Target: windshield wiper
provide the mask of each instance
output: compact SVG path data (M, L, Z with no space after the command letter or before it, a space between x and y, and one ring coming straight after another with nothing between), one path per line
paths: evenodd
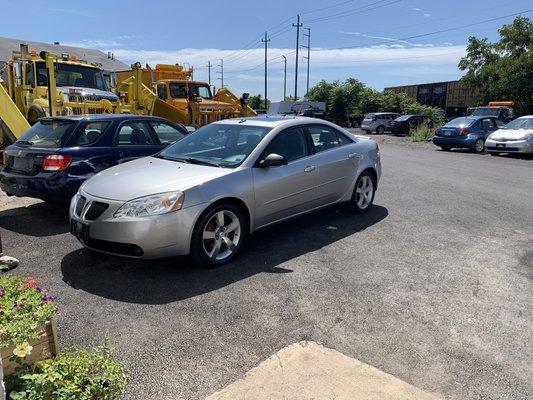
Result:
M217 167L221 167L221 165L217 163L210 161L196 158L190 157L186 158L180 159L180 161L183 160L186 162L193 164L205 165Z

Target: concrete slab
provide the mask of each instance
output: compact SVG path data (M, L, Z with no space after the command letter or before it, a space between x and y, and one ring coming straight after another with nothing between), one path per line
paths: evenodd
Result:
M378 369L334 350L325 347L317 343L304 341L285 347L248 372L245 377L231 384L224 389L210 396L205 400L257 400L300 399L371 400L435 400L443 398L435 394L424 391Z

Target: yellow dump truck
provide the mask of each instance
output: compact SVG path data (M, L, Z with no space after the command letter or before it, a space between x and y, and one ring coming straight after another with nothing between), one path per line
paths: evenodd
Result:
M220 88L213 97L209 83L192 80L193 68L186 69L179 64L171 65L157 64L155 68L141 68L139 64L133 66L132 70L117 72L117 91L127 98L126 102L132 106L131 113L144 113L160 116L181 124L201 126L216 121L227 118L252 116L257 114L247 104L248 95L246 94L239 98L226 88Z

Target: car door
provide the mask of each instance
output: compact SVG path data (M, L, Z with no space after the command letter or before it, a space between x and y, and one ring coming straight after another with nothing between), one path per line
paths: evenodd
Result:
M340 199L350 188L355 179L359 158L355 150L355 143L341 133L331 127L320 124L306 126L314 147L316 164L318 169L317 182L317 201L318 205L324 205L332 203Z
M490 134L496 130L496 126L492 118L483 118L478 122L480 130L480 136L487 138Z
M266 147L252 169L255 200L255 226L260 227L276 221L308 210L316 206L317 166L312 153L310 144L303 127L290 127L277 134ZM265 168L259 167L258 163L268 155L273 153L281 155L288 161L287 165Z
M128 120L121 123L115 135L115 142L117 158L117 163L123 163L137 158L151 155L161 150L164 146L160 144L148 125L147 121L132 120Z

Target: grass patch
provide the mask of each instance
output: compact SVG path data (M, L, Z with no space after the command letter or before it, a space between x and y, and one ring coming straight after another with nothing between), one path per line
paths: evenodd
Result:
M420 126L410 131L409 135L411 140L414 142L425 142L430 140L434 135L434 133L435 129L429 128L426 126Z

